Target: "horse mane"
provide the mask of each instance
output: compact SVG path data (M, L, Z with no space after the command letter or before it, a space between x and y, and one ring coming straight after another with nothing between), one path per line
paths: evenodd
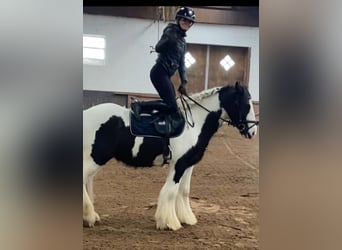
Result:
M191 94L190 97L196 101L199 102L204 99L208 97L212 96L219 92L219 90L223 87L215 87L205 90L202 91L198 93ZM191 102L188 104L191 106L195 105L195 103ZM180 103L180 98L176 98L178 99L178 103Z

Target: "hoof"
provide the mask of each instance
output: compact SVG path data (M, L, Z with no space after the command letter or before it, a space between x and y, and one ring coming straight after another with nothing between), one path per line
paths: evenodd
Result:
M156 224L156 228L159 230L171 230L175 231L183 227L182 226L179 222L172 223L158 222Z
M197 220L195 216L185 219L182 221L180 222L182 223L190 225L194 225L197 224Z
M98 213L94 212L93 214L89 214L89 215L83 217L83 226L90 227L94 227L95 223L100 221L100 215L99 217Z

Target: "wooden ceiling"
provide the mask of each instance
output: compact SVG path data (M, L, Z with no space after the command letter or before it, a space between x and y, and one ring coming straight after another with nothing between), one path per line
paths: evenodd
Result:
M235 25L244 26L259 27L259 6L197 6L193 8L196 14L196 21L199 23L217 24L230 25ZM138 18L167 21L173 21L177 10L179 6L112 6L114 7L106 6L83 6L83 13L88 14L100 15L115 16Z

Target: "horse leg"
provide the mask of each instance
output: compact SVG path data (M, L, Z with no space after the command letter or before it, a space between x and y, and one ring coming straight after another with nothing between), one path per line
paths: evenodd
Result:
M90 176L92 177L89 177L88 183L86 185L86 190L90 199L91 202L94 203L94 199L93 184L93 177L95 176Z
M170 169L166 181L161 190L159 195L157 208L155 214L156 224L156 228L161 230L168 229L177 230L182 227L177 217L175 205L176 201L176 198L179 186L179 183L175 183L173 179L175 174L175 170L173 165L169 165Z
M178 192L176 198L176 212L177 216L181 223L183 223L191 225L196 225L197 221L196 217L192 211L190 204L189 193L190 195L190 187L191 177L193 169L193 165L192 167L187 168L184 173L180 181L180 184Z
M93 177L95 176L97 167L96 167L92 164L88 165L84 163L83 176L83 218L84 224L90 227L92 227L95 225L96 221L100 221L100 217L99 216L95 211L93 203L93 196L92 192L93 192L92 188L93 184ZM90 192L90 196L88 192L88 190Z
M96 221L100 221L100 219L99 215L95 212L93 204L90 199L87 193L86 189L86 185L83 185L83 218L84 224L87 226L92 227L94 226Z

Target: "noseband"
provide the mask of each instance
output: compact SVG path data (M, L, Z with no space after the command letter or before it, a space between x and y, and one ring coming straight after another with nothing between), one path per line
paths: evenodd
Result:
M249 129L250 129L255 126L259 125L259 121L242 120L238 121L240 122L234 123L230 120L225 120L227 119L219 118L222 120L228 123L228 125L231 125L237 128L240 132L242 134L247 137ZM251 124L253 125L248 125Z

